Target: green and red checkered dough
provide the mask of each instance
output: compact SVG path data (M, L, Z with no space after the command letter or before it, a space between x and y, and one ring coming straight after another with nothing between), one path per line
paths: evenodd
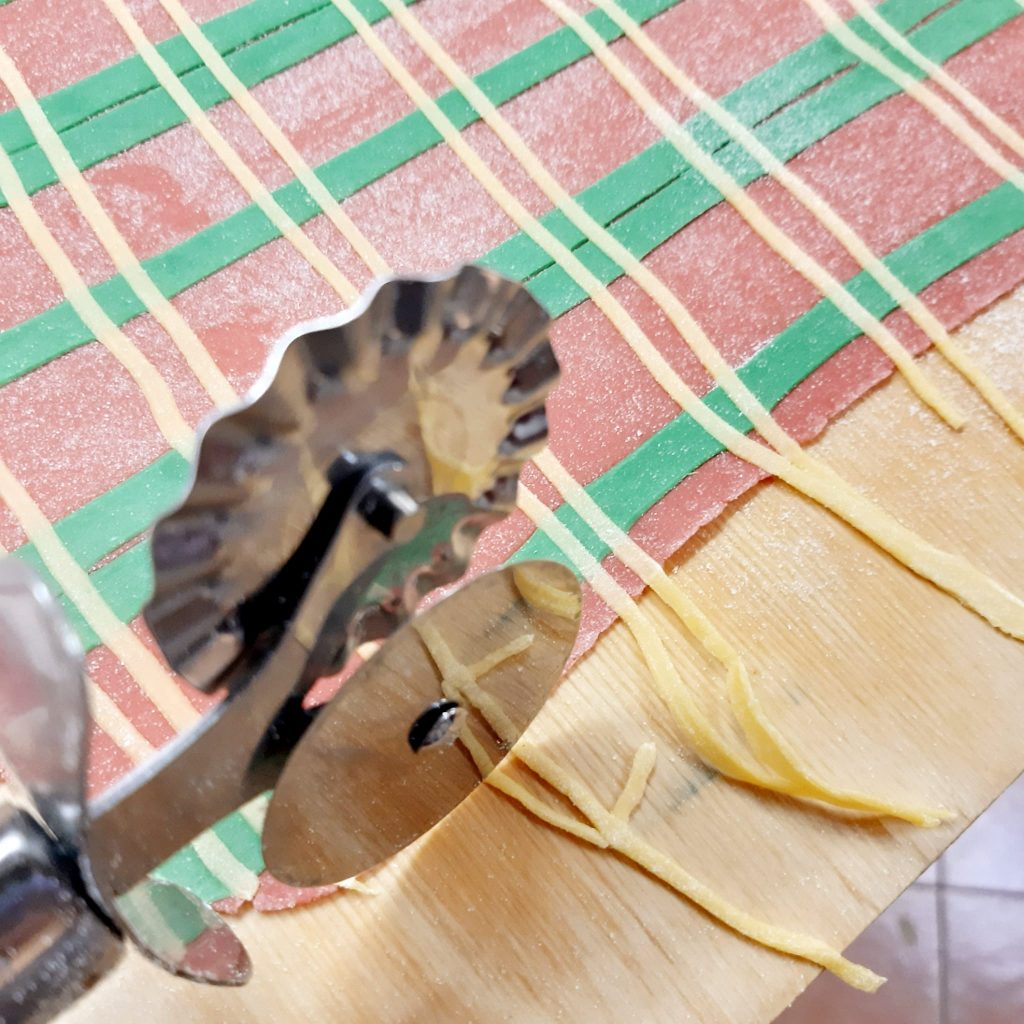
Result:
M547 255L512 226L409 104L328 1L192 2L187 6L392 266L415 272L478 259L523 280L557 318L552 334L565 375L550 404L553 449L616 521L663 560L760 478L757 470L725 454L661 393L618 335ZM534 0L479 5L467 0L419 0L417 14L483 86L567 187L678 292L758 394L804 440L890 372L888 361L786 264L774 256L647 122L575 37ZM854 62L799 0L630 0L623 4L670 54L816 187L951 327L1024 279L1024 196L994 175L886 79ZM337 310L338 299L247 200L149 75L102 7L88 0L15 0L0 9L0 39L21 68L97 193L165 293L171 296L239 390L254 380L269 347L293 322ZM70 311L8 210L0 208L0 424L0 454L17 473L116 612L131 622L147 597L150 573L143 531L184 485L186 466L157 432L133 383ZM1024 125L1024 20L1016 0L886 0L885 15L1014 125ZM184 413L197 421L211 405L171 344L118 280L15 111L0 114L0 137L46 218L106 308L166 376ZM292 214L357 283L368 273L213 80L154 4L132 6L183 80ZM716 127L690 109L626 42L613 45L659 98L745 183L774 217L879 316L894 304L825 232ZM707 393L707 376L647 299L546 202L459 96L447 96L443 106L507 183L620 297L688 382ZM154 743L169 739L171 728L69 605L89 650L89 671ZM486 536L480 559L490 565L518 552L558 557L550 543L518 515ZM446 84L373 0L357 2L427 88L440 95ZM100 735L94 749L92 786L103 786L129 766L125 757ZM259 849L250 827L235 815L219 829L238 857L258 868ZM229 895L184 853L172 873L211 900ZM581 653L612 620L611 612L588 593ZM0 507L0 544L19 549L25 537ZM571 511L559 515L596 554L608 553ZM900 313L888 321L915 352L926 343ZM91 26L65 53L54 42L75 21ZM611 556L606 566L635 594L640 583ZM743 423L729 401L713 390L706 397L721 413ZM557 497L529 468L526 481L554 506ZM618 38L606 17L590 17L608 39ZM268 887L258 902L270 906L280 894Z

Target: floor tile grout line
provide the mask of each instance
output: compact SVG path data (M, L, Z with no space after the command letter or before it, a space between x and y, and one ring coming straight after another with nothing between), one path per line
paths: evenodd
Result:
M948 910L946 901L947 883L945 858L940 858L936 867L935 905L938 953L938 1012L939 1024L950 1024L949 996L948 919Z

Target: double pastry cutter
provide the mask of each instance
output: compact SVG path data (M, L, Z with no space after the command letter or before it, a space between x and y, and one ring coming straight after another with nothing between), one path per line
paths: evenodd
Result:
M147 956L178 975L212 983L240 984L250 976L249 956L223 919L187 891L149 875L169 856L235 809L273 789L261 841L267 870L287 884L309 886L339 882L369 869L423 835L467 796L533 719L561 673L579 627L579 589L574 575L558 563L525 561L488 573L468 572L477 538L514 508L520 468L546 438L545 397L558 376L545 313L523 288L486 269L468 266L448 275L381 280L345 315L308 324L279 344L263 379L244 403L204 426L187 495L152 531L155 588L144 617L170 667L201 691L221 698L194 725L92 802L83 796L89 713L82 650L45 585L15 557L0 561L0 743L11 800L0 809L0 1022L47 1021L112 968L128 935Z

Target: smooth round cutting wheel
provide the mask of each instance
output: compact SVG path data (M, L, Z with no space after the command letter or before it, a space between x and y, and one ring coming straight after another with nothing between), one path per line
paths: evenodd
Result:
M304 886L326 885L354 876L401 850L441 820L477 786L483 774L498 763L534 718L560 676L577 634L580 604L578 581L568 569L554 562L525 562L478 578L407 624L345 683L340 693L325 707L286 765L268 812L263 840L265 863L272 874L288 884Z

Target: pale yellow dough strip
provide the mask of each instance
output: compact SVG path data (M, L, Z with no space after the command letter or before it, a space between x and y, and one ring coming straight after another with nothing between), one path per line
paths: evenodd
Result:
M252 200L279 232L338 294L345 303L351 305L358 299L359 291L284 210L265 186L215 126L150 40L123 0L103 0L104 5L121 27L152 74Z
M706 764L729 778L773 791L791 793L793 786L791 782L761 769L748 758L732 751L696 702L684 684L660 636L648 617L632 598L540 500L520 481L518 492L518 506L564 553L595 592L628 627L649 670L657 693L669 711L688 745Z
M876 991L885 980L865 967L850 962L828 944L807 935L770 925L735 907L685 870L680 863L642 838L628 819L642 798L655 763L656 749L653 743L645 743L637 750L626 782L612 810L606 809L588 787L578 781L535 745L521 740L513 749L511 756L521 761L542 780L570 801L592 824L597 840L587 839L598 847L613 849L662 881L743 937L772 950L820 965L853 987L870 992ZM516 737L496 701L479 688L472 671L457 661L436 629L428 629L420 634L442 677L442 688L454 700L464 693L488 720L494 730L507 743ZM541 801L520 787L519 792L531 798L525 809L551 824L578 836L580 824L568 816L545 807ZM511 796L504 768L494 771L486 756L476 762L487 783Z
M923 827L934 827L949 817L943 810L902 805L858 792L839 789L816 777L770 720L755 692L744 661L706 614L648 553L619 528L560 462L549 448L535 458L535 464L588 526L609 548L613 554L659 596L676 615L684 626L726 670L730 701L745 736L759 760L772 771L790 781L794 787L792 794L863 812L899 818Z
M612 19L661 74L744 149L783 187L828 230L865 271L881 285L932 342L936 348L981 395L1017 436L1024 441L1024 415L986 373L956 342L924 301L897 277L855 230L822 196L764 145L752 131L721 104L707 93L670 58L641 26L613 0L593 0L594 4ZM858 10L862 6L878 18L864 0L854 0ZM1023 153L1024 140L1017 136Z
M156 657L113 612L96 589L85 570L80 567L61 542L54 529L42 511L4 462L0 458L0 498L4 501L58 584L72 601L100 640L129 670L146 695L176 730L180 731L198 719L197 712Z
M251 92L232 70L179 0L159 0L162 7L219 83L285 163L332 223L376 276L388 273L389 268L374 246L348 215L274 120Z
M95 299L63 249L42 220L31 201L12 162L4 149L0 146L0 187L13 213L33 246L55 277L70 306L103 347L119 362L137 383L150 409L157 427L170 444L187 458L191 454L194 438L192 430L179 411L169 387L152 364L146 359L113 322Z
M220 406L237 400L237 394L188 323L156 286L113 221L98 201L57 132L53 128L37 99L9 55L0 46L0 79L11 94L37 142L65 188L127 283L168 334L214 402Z
M870 25L899 52L968 109L989 131L1020 157L1024 158L1024 137L1016 129L940 65L926 56L906 37L864 0L849 0L852 6L866 23Z
M333 0L384 66L483 187L525 234L546 250L566 273L579 284L617 329L663 389L710 435L739 457L780 478L849 523L918 574L944 589L998 628L1019 639L1024 639L1024 602L963 559L932 546L860 494L803 450L782 430L712 346L701 355L724 365L716 379L769 442L778 434L787 444L787 459L771 451L721 420L682 380L624 308L576 255L538 222L504 186L349 0ZM563 212L577 218L577 226L594 222L573 202ZM600 245L601 235L590 235ZM394 0L386 0L390 11Z
M961 142L992 170L1019 189L1024 190L1024 171L1016 167L1000 153L947 101L926 85L898 67L874 46L853 32L826 0L804 0L839 43L862 61L896 84L910 97L926 109Z
M115 702L94 680L86 676L89 687L89 710L92 719L120 750L135 764L142 762L152 753L153 747L139 731L134 724L120 709Z
M966 420L955 404L941 394L901 342L823 267L770 220L761 207L745 192L738 182L693 140L612 52L588 23L559 0L542 0L548 7L577 33L671 143L710 182L773 250L785 259L875 343L896 364L920 398L952 426L961 427ZM422 26L414 14L397 0L382 0L386 8L456 88L465 96L510 152L514 154L546 196L660 306L710 372L715 373L714 347L680 300L665 284L584 210L555 179L479 87ZM779 432L767 440L783 451L789 442Z

